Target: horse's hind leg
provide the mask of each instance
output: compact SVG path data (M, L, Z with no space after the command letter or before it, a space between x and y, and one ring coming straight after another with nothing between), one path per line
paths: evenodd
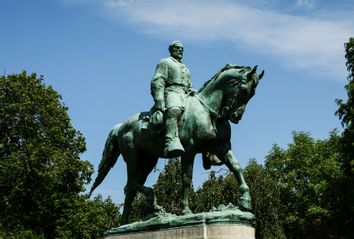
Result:
M192 214L192 212L189 206L189 191L191 187L192 183L193 170L194 160L194 155L190 155L186 153L186 154L182 156L181 160L182 172L182 213L183 215Z
M123 213L121 219L120 225L123 225L128 223L129 215L132 209L132 204L137 193L137 186L138 182L137 179L139 174L137 166L137 161L136 152L128 149L128 150L122 153L127 166L127 183L124 190L125 192L125 200L124 204Z
M153 214L161 209L162 208L158 206L156 199L156 197L152 188L144 186L145 183L148 176L156 165L158 160L158 158L154 157L141 157L139 170L137 190L142 193L146 196L147 204L147 205L149 212Z
M125 200L124 204L123 213L120 221L120 225L124 225L128 223L129 215L129 214L132 209L132 204L137 193L136 187L132 185L135 183L130 183L128 182L124 190L125 192Z

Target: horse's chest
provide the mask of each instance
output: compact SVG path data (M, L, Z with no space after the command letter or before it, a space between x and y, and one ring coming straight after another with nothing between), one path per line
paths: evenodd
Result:
M211 124L209 125L203 125L202 128L201 126L197 132L197 136L202 140L215 140L217 136L217 131L215 126Z
M195 124L194 136L197 141L202 142L214 141L216 139L217 135L217 131L215 125L210 119L210 117L200 117L196 119Z

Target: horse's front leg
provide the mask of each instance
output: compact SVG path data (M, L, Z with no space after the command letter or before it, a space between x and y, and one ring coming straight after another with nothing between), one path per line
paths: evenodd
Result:
M181 161L182 167L182 213L184 215L189 214L193 213L192 212L189 206L189 191L191 188L193 172L194 156L190 156L184 155Z
M224 162L225 164L234 175L240 185L241 198L240 199L240 207L246 210L250 210L252 209L251 202L251 198L249 192L249 188L243 176L242 170L239 163L233 154L231 150L228 150L224 157Z

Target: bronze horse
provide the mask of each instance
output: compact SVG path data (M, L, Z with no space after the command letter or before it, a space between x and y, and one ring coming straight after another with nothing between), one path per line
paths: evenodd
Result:
M185 150L185 154L181 157L182 175L182 198L183 214L192 213L189 207L188 190L191 186L194 160L196 153L203 153L203 160L217 159L228 167L239 182L241 195L240 202L240 207L247 210L251 209L251 199L249 193L249 188L244 179L241 167L231 151L231 129L229 121L237 124L243 115L247 103L255 93L255 89L264 72L258 75L255 68L228 64L202 86L198 92L187 97L184 113L179 123L179 136ZM121 221L121 225L128 223L128 218L136 193L140 192L146 195L148 207L152 213L159 210L152 188L144 186L147 177L156 165L159 158L165 158L163 132L158 133L147 121L150 112L143 112L133 116L126 121L115 126L109 134L104 150L102 159L99 165L98 174L90 193L99 185L116 162L121 153L127 165L127 172L128 178L125 190L126 197Z

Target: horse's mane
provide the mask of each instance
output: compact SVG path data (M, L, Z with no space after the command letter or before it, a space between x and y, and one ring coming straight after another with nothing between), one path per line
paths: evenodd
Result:
M242 74L247 71L251 70L251 67L247 66L241 66L233 64L226 64L223 68L218 71L210 80L206 81L203 85L198 91L198 93L202 91L208 84L214 80L219 77L220 74L227 70L231 69L235 69L237 70Z

